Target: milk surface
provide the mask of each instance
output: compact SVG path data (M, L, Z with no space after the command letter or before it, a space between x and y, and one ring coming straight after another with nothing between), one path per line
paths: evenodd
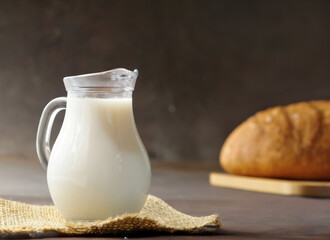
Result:
M115 98L109 99L68 97L66 113L62 128L52 150L48 166L47 179L51 195L55 205L66 219L73 220L91 220L104 219L126 213L137 213L142 209L148 194L151 175L149 158L137 132L133 115L131 98Z

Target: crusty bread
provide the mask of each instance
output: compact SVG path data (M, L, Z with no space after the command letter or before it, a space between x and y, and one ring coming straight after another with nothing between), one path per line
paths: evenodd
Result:
M293 104L284 107L280 106L268 109L257 113L238 126L230 135L225 142L220 153L220 163L226 172L235 174L252 176L295 179L324 180L330 179L330 101L313 101Z

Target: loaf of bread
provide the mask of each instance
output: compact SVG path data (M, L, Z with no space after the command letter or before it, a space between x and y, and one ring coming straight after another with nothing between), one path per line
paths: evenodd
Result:
M230 135L225 142L220 153L220 163L224 170L230 173L242 175L264 177L292 179L319 180L330 180L330 101L313 101L293 104L284 107L280 106L271 108L257 113L238 126Z

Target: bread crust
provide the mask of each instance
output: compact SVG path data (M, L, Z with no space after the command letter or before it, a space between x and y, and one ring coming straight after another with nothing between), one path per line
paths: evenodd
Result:
M311 102L303 102L289 105L284 107L280 106L274 107L257 113L238 126L229 136L225 142L220 153L220 163L224 170L230 173L250 176L294 179L317 180L330 180L330 101L313 101Z

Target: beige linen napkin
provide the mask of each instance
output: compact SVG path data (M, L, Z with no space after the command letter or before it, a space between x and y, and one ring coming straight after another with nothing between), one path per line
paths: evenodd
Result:
M129 214L107 219L103 221L85 222L67 222L60 214L54 206L43 206L31 205L3 199L0 198L0 234L44 233L49 231L72 235L84 235L88 234L97 235L113 235L132 234L150 231L164 233L172 233L177 231L191 233L200 233L204 231L206 227L212 226L217 229L222 227L217 215L213 215L201 217L195 217L184 214L174 209L157 197L149 195L145 205L139 214Z

